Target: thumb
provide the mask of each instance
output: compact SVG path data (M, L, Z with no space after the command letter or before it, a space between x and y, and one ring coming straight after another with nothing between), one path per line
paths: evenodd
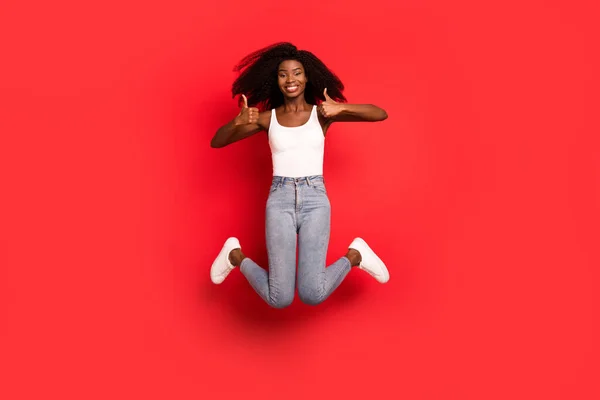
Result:
M323 93L326 101L333 101L329 96L327 93L327 88L325 88Z
M243 101L242 108L248 108L248 102L246 97L243 93L242 95Z

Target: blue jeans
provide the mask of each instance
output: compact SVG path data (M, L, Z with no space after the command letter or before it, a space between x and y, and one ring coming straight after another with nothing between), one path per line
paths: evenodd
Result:
M324 301L340 284L351 269L350 261L345 255L327 268L325 264L330 234L330 204L322 175L300 178L274 177L272 183L266 207L266 239L269 267L268 273L249 258L244 258L240 266L240 270L257 293L272 307L282 308L290 305L294 299L296 280L300 299L307 304L316 305ZM299 248L297 278L296 275L296 251L297 243Z

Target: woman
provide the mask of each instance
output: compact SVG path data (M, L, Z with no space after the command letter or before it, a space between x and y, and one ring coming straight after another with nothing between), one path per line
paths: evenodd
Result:
M385 265L362 238L357 238L351 243L346 254L329 267L325 266L330 230L330 206L323 178L323 157L325 136L332 123L346 121L381 121L387 118L386 111L374 105L347 104L342 92L345 86L313 53L298 49L290 43L277 43L247 55L234 69L241 73L232 86L233 96L242 95L241 110L235 118L217 131L211 142L211 147L220 148L266 130L272 154L273 178L266 207L266 241L269 264L269 273L243 254L239 241L234 237L228 238L211 268L211 278L214 284L220 284L234 268L238 267L257 293L272 307L283 308L292 304L297 283L299 297L305 303L315 305L325 300L341 283L353 266L368 272L381 283L389 281L389 274ZM296 273L296 244L299 248L297 278Z

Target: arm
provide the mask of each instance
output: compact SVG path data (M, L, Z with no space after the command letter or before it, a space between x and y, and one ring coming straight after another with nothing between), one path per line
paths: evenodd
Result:
M264 129L257 123L250 123L244 124L239 122L237 115L233 120L218 129L211 141L211 148L221 148L233 143L251 136L259 132Z
M253 107L249 109L246 98L243 94L244 103L240 112L233 120L218 129L211 141L211 148L221 148L233 143L251 136L263 130L265 125L264 120L267 113L259 113L258 109Z
M339 104L339 113L329 118L333 121L354 122L375 122L384 120L388 118L386 111L379 107L371 104Z

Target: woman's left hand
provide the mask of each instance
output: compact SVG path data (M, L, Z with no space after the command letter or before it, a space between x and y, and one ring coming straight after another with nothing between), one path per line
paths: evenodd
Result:
M339 114L343 111L343 105L337 102L330 98L327 94L327 88L325 88L323 93L326 100L319 105L318 109L321 115L327 119L334 117Z

